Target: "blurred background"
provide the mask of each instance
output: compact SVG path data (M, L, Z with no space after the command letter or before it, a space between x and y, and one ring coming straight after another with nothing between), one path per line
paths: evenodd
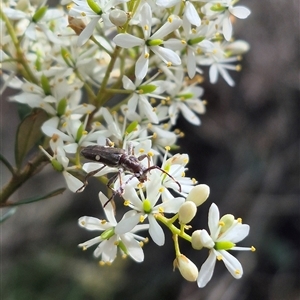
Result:
M102 209L97 199L99 184L93 179L84 193L75 195L67 192L58 197L32 204L19 207L14 216L1 225L1 275L0 298L8 300L31 299L58 299L73 300L90 299L111 300L115 299L130 300L140 299L209 300L261 300L300 300L300 213L299 100L299 2L295 0L286 1L274 0L245 0L240 3L251 9L252 13L245 21L236 20L234 37L250 42L251 48L241 63L243 68L241 72L233 74L236 84L234 88L229 87L221 78L215 86L205 81L205 98L208 102L206 114L202 116L202 125L198 128L181 119L177 127L185 132L185 138L181 140L181 152L190 154L188 176L197 178L199 182L211 186L211 196L199 210L197 217L192 224L194 228L207 228L207 211L212 202L218 204L221 214L232 213L251 226L250 235L239 245L256 247L256 252L233 253L242 263L245 275L239 280L233 279L221 262L217 263L213 278L204 289L198 289L197 284L184 281L178 271L172 272L174 253L170 233L166 232L167 245L159 247L150 241L144 248L146 261L141 264L119 258L110 266L100 267L92 256L93 248L83 253L76 245L96 235L78 227L77 219L85 214L103 218ZM17 119L16 104L7 102L4 96L1 100L1 152L12 162ZM49 166L39 175L35 177L16 193L12 199L16 201L64 186L64 179ZM208 253L204 250L199 253L191 249L187 243L181 242L181 251L199 266L205 261ZM10 179L6 169L1 165L1 186ZM49 181L49 174L54 175Z

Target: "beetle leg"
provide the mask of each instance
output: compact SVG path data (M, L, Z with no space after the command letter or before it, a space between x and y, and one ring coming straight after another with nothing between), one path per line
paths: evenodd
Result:
M128 142L127 151L129 155L134 155L134 148L131 142Z
M93 176L99 172L104 168L107 166L105 165L93 171L89 172L86 176L82 187L81 187L75 192L77 193L82 192L88 184L88 183L87 179L92 176Z

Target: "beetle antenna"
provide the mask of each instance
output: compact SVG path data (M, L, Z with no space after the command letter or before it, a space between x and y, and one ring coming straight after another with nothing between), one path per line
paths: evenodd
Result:
M180 183L177 180L176 181L174 177L164 170L158 166L154 165L150 167L146 169L145 169L144 173L146 173L154 169L158 169L159 170L163 173L170 177L178 186L179 188L179 192L183 191L182 190Z

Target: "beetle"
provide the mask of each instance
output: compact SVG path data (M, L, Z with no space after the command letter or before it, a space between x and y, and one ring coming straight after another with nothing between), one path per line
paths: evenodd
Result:
M170 174L158 166L156 165L150 166L150 157L146 154L137 157L133 155L133 149L131 145L128 146L128 152L124 149L120 148L116 148L111 146L113 143L107 140L107 146L93 145L87 146L81 150L81 154L87 159L101 163L105 164L97 169L88 173L85 178L83 186L76 191L78 192L82 192L88 183L87 179L92 176L96 174L100 171L107 166L112 167L118 168L118 172L109 179L107 186L113 191L113 195L107 202L107 203L117 194L122 194L123 190L121 186L119 191L115 191L111 186L119 176L121 183L121 173L128 170L132 175L125 183L125 185L131 180L135 177L140 181L138 182L144 183L147 179L147 175L152 169L157 169L171 178L179 187L179 192L181 192L181 186L179 182L174 179ZM145 167L141 162L144 158L148 158L148 167Z

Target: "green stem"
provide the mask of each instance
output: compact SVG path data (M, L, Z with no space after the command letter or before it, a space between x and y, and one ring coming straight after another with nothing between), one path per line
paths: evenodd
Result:
M22 66L26 72L28 76L24 76L32 82L36 84L39 84L39 82L31 70L30 67L27 62L23 52L20 46L20 44L13 27L9 20L1 8L0 10L0 15L1 19L5 22L8 34L9 34L16 49L17 56L17 60Z
M101 49L111 56L113 55L112 53L98 42L96 38L92 35L90 39Z
M175 251L176 257L180 256L181 254L179 247L178 239L178 235L176 234L174 234L173 237Z
M109 88L105 90L107 91L106 92L110 93L119 94L131 94L135 91L131 90L117 89L110 88L112 89Z
M108 82L109 78L114 66L120 52L122 48L118 46L117 45L111 57L111 59L106 71L105 75L100 88L96 97L96 104L97 108L102 107L109 98L107 96L105 92Z
M190 242L191 242L191 236L182 231L170 222L170 219L167 218L160 214L156 214L158 215L155 215L155 218L162 223L168 227L169 229L173 234L173 235L177 235L186 240Z
M42 164L48 161L47 157L42 153L38 153L34 158L33 160L28 162L20 172L16 172L15 170L11 179L2 189L0 193L0 203L5 203L14 192L24 183L34 175L39 172L42 168Z

